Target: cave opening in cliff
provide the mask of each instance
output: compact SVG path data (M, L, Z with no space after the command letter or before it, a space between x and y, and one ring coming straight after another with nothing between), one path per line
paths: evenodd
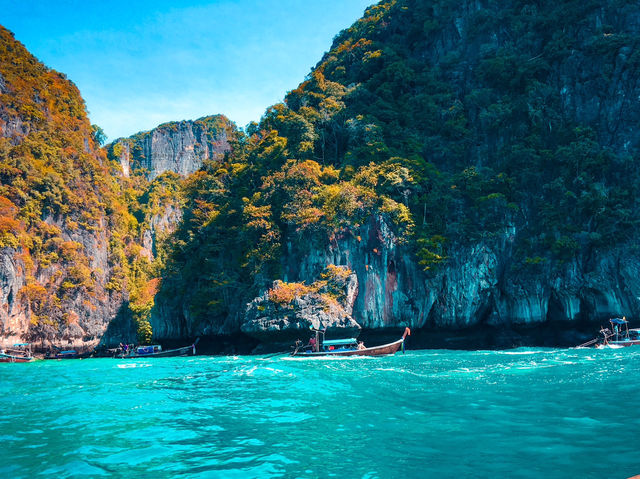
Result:
M548 322L567 320L567 315L562 303L556 294L552 293L549 299L547 311L547 318L546 318Z

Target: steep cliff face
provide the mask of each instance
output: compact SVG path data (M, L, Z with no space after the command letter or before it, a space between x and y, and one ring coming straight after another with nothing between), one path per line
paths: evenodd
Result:
M0 310L0 320L2 327L3 343L14 344L22 341L28 331L29 319L27 313L22 305L18 300L18 296L20 292L25 285L24 264L19 258L19 254L16 250L8 249L3 249L1 258L0 269L0 299L2 302L2 307Z
M231 143L235 137L235 126L222 115L216 115L199 119L194 121L185 121L163 124L148 132L143 132L126 139L120 139L108 147L111 153L120 163L125 176L129 175L132 170L145 170L148 179L152 180L165 172L173 172L186 177L200 168L204 161L220 161L231 149Z
M548 266L530 265L529 270L511 269L514 262L512 253L517 231L512 227L494 240L452 250L447 266L432 274L425 274L406 247L398 245L398 240L382 217L371 217L368 224L355 231L346 230L323 245L317 243L311 248L295 239L289 242L284 269L285 281L310 283L318 279L326 264L343 265L353 270L357 278L358 291L350 314L362 328L371 329L397 328L408 326L415 328L443 328L451 330L481 325L533 325L551 321L591 321L607 318L624 312L630 317L640 316L640 280L638 274L640 262L628 249L611 250L590 264L580 260L568 261L560 270L552 271ZM276 341L279 333L274 331L269 340ZM247 320L255 315L249 306ZM265 327L264 336L270 332Z
M112 182L105 156L95 142L82 99L76 87L62 75L43 66L6 30L0 27L0 177L0 324L0 347L21 341L33 341L44 350L52 345L90 348L96 345L122 302L124 290L108 286L115 263L109 245L113 228L112 217L106 211L106 203L117 210L118 200L113 195Z
M313 249L302 247L299 241L289 241L284 274L289 281L303 281L308 282L317 277L325 264L345 265L354 271L358 284L358 293L353 305L352 316L363 329L395 329L406 326L413 328L431 327L460 328L488 321L494 314L494 297L500 294L501 286L499 275L503 257L498 257L498 251L505 251L499 244L482 244L460 249L453 255L446 268L427 276L415 259L414 254L401 244L382 216L372 216L367 224L356 230L345 230L323 245L317 243Z

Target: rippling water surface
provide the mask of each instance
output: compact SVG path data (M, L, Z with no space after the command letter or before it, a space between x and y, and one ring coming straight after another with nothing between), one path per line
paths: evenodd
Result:
M305 359L246 357L207 357L130 360L97 359L69 361L41 361L30 364L0 364L0 477L22 478L45 477L151 477L155 478L342 477L371 478L415 477L560 478L576 477L625 478L640 473L640 455L637 450L640 433L640 347L621 350L529 350L461 352L455 351L414 351L383 358Z

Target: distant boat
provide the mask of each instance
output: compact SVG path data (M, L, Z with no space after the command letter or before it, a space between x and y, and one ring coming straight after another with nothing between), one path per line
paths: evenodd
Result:
M617 349L631 346L640 345L640 328L629 329L626 317L620 318L611 318L609 321L611 328L601 328L599 332L600 336L592 340L582 344L577 347L587 347L592 346L598 349Z
M35 360L33 356L31 351L31 347L30 343L18 343L13 345L13 349L0 350L0 362L8 362L12 363L19 362L23 363L26 362L31 362Z
M59 360L64 359L78 359L82 356L75 350L62 350L64 351L49 352L43 359L55 359ZM86 353L83 357L87 357Z
M375 356L392 355L402 348L404 354L404 342L406 337L411 334L410 329L407 327L399 340L383 345L371 347L365 347L363 343L354 338L334 340L324 340L324 335L326 330L313 330L315 334L307 345L303 345L301 341L297 341L291 356L300 357L343 356Z
M174 349L167 350L163 350L161 345L152 345L140 346L132 348L120 348L115 357L120 358L127 359L157 357L169 357L190 356L196 354L196 344L198 343L199 337L192 345Z
M611 325L611 329L607 328L603 328L600 332L602 336L601 341L595 346L598 348L619 348L637 345L640 345L640 328L629 329L626 317L622 318L611 318L609 321Z

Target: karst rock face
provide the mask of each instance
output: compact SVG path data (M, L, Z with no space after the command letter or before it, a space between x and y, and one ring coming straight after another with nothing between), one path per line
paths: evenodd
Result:
M353 270L357 283L357 294L353 301L351 316L364 329L440 327L453 330L481 324L500 325L511 324L534 325L549 321L591 321L606 318L626 310L630 316L640 314L637 293L640 289L640 261L627 249L612 250L600 256L596 262L588 263L581 259L566 262L561 269L543 271L534 266L528 272L509 269L513 261L513 246L518 231L514 228L506 229L499 238L454 249L447 264L430 273L425 272L408 250L401 245L383 218L378 216L356 231L345 231L325 243L325 248L308 249L301 243L290 243L285 268L285 280L311 282L318 277L325 264L343 265Z
M116 263L110 253L109 244L112 234L110 217L105 205L111 202L113 191L109 185L110 175L105 157L94 138L81 96L76 87L65 76L42 65L6 30L0 27L0 159L2 173L0 193L0 347L9 347L14 343L30 341L38 348L45 350L53 346L91 349L99 343L110 321L116 314L126 295L122 288L108 286Z
M151 180L168 171L184 176L188 176L196 171L202 166L204 161L213 161L220 160L231 148L230 142L235 128L230 121L221 115L202 118L194 121L183 121L164 124L148 132L144 132L125 139L118 140L109 146L121 164L123 173L128 176L132 170L145 170L148 178Z

